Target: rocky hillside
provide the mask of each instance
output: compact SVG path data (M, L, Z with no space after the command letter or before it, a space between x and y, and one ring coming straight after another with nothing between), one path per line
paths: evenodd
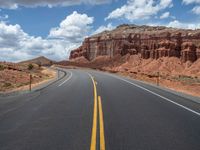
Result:
M99 34L86 38L81 46L77 49L71 52L70 61L66 61L60 62L61 65L70 66L85 67L118 73L132 78L149 82L156 83L160 78L160 85L179 91L188 93L196 96L200 96L199 90L200 86L200 30L189 30L161 27L140 26L132 25L122 25L111 31L105 31Z
M21 62L19 63L22 64L36 64L42 66L50 66L54 64L55 62L43 56L39 57L29 60Z
M117 55L123 56L127 54L133 55L136 54L141 54L141 58L146 59L152 58L153 59L157 59L163 57L175 57L179 58L183 62L188 62L186 61L195 62L200 56L200 30L189 30L170 28L158 26L156 27L147 26L127 25L122 25L111 31L105 31L101 33L85 39L81 47L71 52L70 59L78 58L83 56L90 61L94 59L98 56L106 56L113 57Z
M32 63L14 63L4 62L0 62L0 94L2 93L24 89L22 90L29 89L25 86L29 85L30 81L30 73L32 76L32 84L38 84L44 81L46 81L54 77L54 72L46 68L42 67L39 65Z

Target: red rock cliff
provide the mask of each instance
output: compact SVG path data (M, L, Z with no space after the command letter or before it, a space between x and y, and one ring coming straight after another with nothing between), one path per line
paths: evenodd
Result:
M128 54L128 53L132 55L137 54L141 54L142 58L146 59L150 58L157 59L161 57L176 57L180 58L184 62L189 61L193 62L200 58L200 30L187 30L162 27L139 26L133 25L122 25L111 31L105 31L101 33L85 39L81 47L71 52L70 59L72 59L83 56L89 60L92 60L98 56L106 55L112 57L119 54L123 56L124 55Z

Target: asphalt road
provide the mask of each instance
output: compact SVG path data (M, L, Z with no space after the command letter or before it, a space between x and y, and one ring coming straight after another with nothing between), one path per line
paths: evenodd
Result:
M61 80L42 90L33 93L11 97L0 98L0 150L200 150L200 104L187 99L151 86L135 81L106 73L88 70L66 70L67 76Z

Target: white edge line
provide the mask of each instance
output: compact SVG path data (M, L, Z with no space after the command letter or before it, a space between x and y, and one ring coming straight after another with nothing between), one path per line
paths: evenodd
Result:
M61 86L71 79L72 75L72 72L70 70L70 76L63 82L57 87L60 87Z
M200 116L200 113L193 110L187 107L173 101L165 97L158 94L143 87L139 85L133 83L122 78L116 76L110 75L113 77L128 83L133 85L146 91L161 98L166 100L167 101L172 103L189 111L199 116Z
M94 77L89 73L87 72L88 75L92 78Z

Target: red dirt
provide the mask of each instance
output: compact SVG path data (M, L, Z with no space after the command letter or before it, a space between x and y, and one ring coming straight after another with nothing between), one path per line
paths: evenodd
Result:
M30 73L32 76L32 83L35 84L41 82L50 78L52 78L52 75L44 72L45 68L41 67L40 67L37 65L33 64L33 69L29 70L28 67L29 64L18 64L12 63L0 62L0 92L6 92L11 91L20 87L28 85L30 81Z
M62 65L69 66L73 66L89 68L97 69L114 73L118 73L122 75L131 77L132 78L149 82L156 84L158 71L160 75L160 84L165 87L196 96L200 96L200 59L199 59L193 63L189 62L183 63L179 58L175 57L164 57L157 59L142 59L140 55L132 55L128 54L124 56L118 55L112 58L111 60L109 56L99 56L90 62L86 61L81 61L81 63L74 61L73 62L59 63Z

